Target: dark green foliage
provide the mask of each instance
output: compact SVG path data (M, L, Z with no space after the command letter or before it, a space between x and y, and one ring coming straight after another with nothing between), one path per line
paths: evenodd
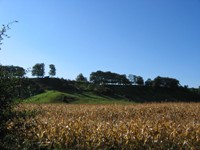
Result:
M94 92L95 94L100 95L110 95L111 96L112 95L113 97L114 94L112 89L104 85L100 85L96 84L98 85L91 84L90 86L90 90Z
M200 102L200 94L197 93L190 89L181 88L177 88L159 87L155 88L150 86L151 87L143 86L121 86L111 85L107 85L108 88L112 89L114 94L123 96L127 98L131 101L138 102L180 102Z
M11 118L12 114L13 101L14 93L13 95L12 82L8 80L6 80L6 81L2 79L0 79L0 149L4 149L2 148L4 139L8 132L7 128L6 127L6 122Z
M150 78L145 81L145 86L149 86L148 87L152 86L152 80Z
M138 86L144 85L144 81L142 77L140 76L134 76L134 78L135 84L140 85Z
M75 82L66 80L65 79L53 78L37 78L33 79L35 78L29 80L33 81L32 82L40 86L40 88L42 88L44 90L54 90L64 92L66 91L71 92L77 92L79 91L77 87L75 86Z
M12 82L8 81L7 81L0 79L0 111L1 109L0 114L0 121L2 121L6 120L9 114L9 113L11 110L13 99L13 95L14 97L13 91L11 87Z
M95 72L92 72L90 75L90 81L93 83L102 85L103 84L110 85L108 84L115 85L115 84L122 85L129 85L130 83L130 82L126 77L126 75L121 75L116 73L108 72L99 71Z
M87 78L82 75L84 74L81 73L76 77L76 81L81 82L87 82Z
M0 149L4 149L3 142L4 144L4 139L8 131L6 127L6 122L8 121L12 114L13 98L12 88L11 86L12 82L8 80L2 80L2 78L8 78L5 75L8 70L6 72L0 65ZM0 51L1 49L2 42L4 38L5 37L9 38L9 36L5 33L10 29L10 25L17 22L18 21L15 21L10 23L6 25L4 25L3 24L2 29L0 29ZM10 73L10 70L9 71Z
M0 79L2 84L7 84L7 85L3 87L6 87L8 93L9 91L9 95L15 98L16 101L16 99L20 99L22 100L28 97L44 92L44 90L40 88L40 86L36 83L31 80L32 79L26 78L6 78L8 79L3 78L5 79Z
M128 77L131 84L140 85L138 86L144 85L144 82L143 77L134 75L133 74L129 74L129 76Z
M24 77L24 76L26 73L24 68L17 66L4 66L0 65L0 78L20 78Z
M36 83L31 80L32 79L26 78L21 78L23 79L18 79L17 83L16 84L17 88L18 87L15 91L16 91L15 97L20 98L18 99L23 99L27 98L31 96L33 96L40 93L44 92L44 90Z
M180 84L178 80L173 78L163 77L158 76L158 77L155 78L152 83L152 86L156 88L159 87L176 88L177 88L181 85Z
M1 147L5 139L6 141L5 137L8 138L9 130L7 130L6 125L7 121L17 114L13 111L13 106L15 106L16 102L16 100L21 100L26 98L40 93L44 91L38 86L38 85L27 78L0 78L0 121L0 149L4 149L4 147ZM10 136L12 135L11 133Z
M76 93L92 92L98 95L118 96L123 97L130 99L130 101L145 102L151 102L172 101L188 101L186 102L195 101L200 101L200 94L197 89L187 89L180 87L178 87L174 88L174 86L170 87L166 86L167 87L152 87L152 84L154 80L150 80L145 84L149 86L145 86L129 85L99 84L96 84L88 82L82 82L72 81L56 78L40 78L36 79L30 79L34 82L40 85L40 87L44 90L55 90L57 91L71 93L71 94Z
M52 77L56 75L56 70L55 65L51 64L50 63L49 68L50 68L49 75L50 76Z
M7 121L13 117L13 115L15 115L12 108L13 108L16 99L23 99L32 96L41 92L43 91L34 83L30 81L31 80L27 78L23 78L25 71L23 68L14 66L1 66L0 69L0 116L0 147L5 137L8 133L6 126ZM0 149L3 149L1 146Z
M43 63L39 63L35 64L32 68L32 76L36 76L42 78L40 77L44 77L45 73L45 64Z

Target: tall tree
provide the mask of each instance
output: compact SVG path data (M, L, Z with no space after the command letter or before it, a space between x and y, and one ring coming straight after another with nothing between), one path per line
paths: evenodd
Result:
M152 86L155 87L161 87L174 88L178 88L180 85L179 81L177 79L166 77L161 77L160 76L156 77L153 81Z
M152 86L156 88L159 87L163 86L162 80L163 79L159 76L155 78L152 83Z
M117 75L120 77L120 81L121 83L120 84L126 85L130 85L131 84L129 80L128 78L127 80L127 76L125 74L123 75Z
M87 78L82 75L84 74L81 73L76 77L76 81L81 82L87 82Z
M54 64L50 64L49 66L50 70L49 72L49 76L53 76L52 77L56 75L56 69Z
M145 82L145 86L149 86L148 87L152 86L152 81L149 77Z
M136 84L142 86L140 85L144 85L144 82L143 77L139 76L137 76Z
M99 84L116 84L123 85L121 84L126 85L130 85L130 81L127 79L126 75L122 75L115 73L109 72L111 71L106 72L100 71L96 71L98 72L92 72L90 75L90 80L92 83Z
M32 76L43 77L44 77L45 73L45 64L43 63L39 63L35 64L32 68Z
M133 75L133 83L137 85L144 85L144 82L143 77L139 76Z
M133 74L129 74L128 77L129 80L131 84L134 84L134 75Z
M92 72L90 75L90 82L97 84L103 84L103 80L102 77L104 73L105 72L103 72L99 70L100 71Z

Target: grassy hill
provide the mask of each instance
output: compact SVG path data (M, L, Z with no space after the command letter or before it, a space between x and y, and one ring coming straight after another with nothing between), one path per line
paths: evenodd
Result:
M30 80L37 85L41 89L46 92L35 96L28 99L27 102L42 103L55 103L59 102L72 103L94 103L92 104L100 103L121 103L140 102L138 103L145 102L200 102L200 94L197 90L193 91L190 89L181 87L177 88L168 88L162 87L156 88L144 86L124 85L100 85L94 84L87 82L80 82L72 81L56 78L35 78Z
M61 103L78 104L82 104L86 103L93 104L129 104L134 102L129 102L128 99L121 97L115 97L103 96L97 95L91 92L73 93L67 93L56 91L46 91L45 93L39 94L35 96L29 98L25 100L24 99L24 103Z

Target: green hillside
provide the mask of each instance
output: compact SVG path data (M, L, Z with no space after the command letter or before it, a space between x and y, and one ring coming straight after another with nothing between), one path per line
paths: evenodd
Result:
M101 103L128 103L132 102L132 103L136 102L140 103L147 102L200 102L200 92L196 89L192 89L181 87L172 88L164 87L139 86L131 85L104 85L94 84L87 82L82 82L72 81L56 78L32 78L34 79L29 79L30 83L25 85L23 89L29 89L27 92L28 94L35 95L34 97L29 97L25 102L44 103L62 103L60 102L69 103L94 103L92 104ZM32 87L33 91L28 87Z
M25 100L24 99L24 103L61 103L78 104L82 104L86 103L93 104L113 104L117 103L124 104L129 104L134 102L129 102L128 99L120 97L116 97L102 96L96 95L91 92L73 93L73 94L61 92L55 91L46 91L45 93L39 94L35 96L29 98Z

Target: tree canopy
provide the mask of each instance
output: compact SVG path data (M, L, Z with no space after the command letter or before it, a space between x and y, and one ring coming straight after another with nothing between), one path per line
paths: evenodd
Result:
M52 77L56 75L56 69L54 64L50 64L49 66L50 70L49 72L49 76L53 76Z
M17 66L4 66L0 65L0 78L19 78L24 77L24 76L26 73L24 68Z
M139 76L134 76L134 80L135 84L140 85L140 86L145 84L144 83L143 77Z
M173 78L165 77L161 77L159 76L155 78L152 82L152 86L155 87L163 87L172 88L176 88L180 86L180 84L178 80Z
M130 82L127 78L126 75L122 75L115 73L109 72L111 71L106 72L100 71L96 71L98 72L92 72L90 75L90 80L92 83L101 84L111 84L126 85L130 84Z
M43 63L39 63L35 64L32 68L32 76L43 77L44 77L45 73L45 64Z
M149 77L145 82L145 86L149 86L148 87L152 86L152 81Z
M82 75L84 74L81 73L76 77L76 81L81 82L87 82L87 78Z

